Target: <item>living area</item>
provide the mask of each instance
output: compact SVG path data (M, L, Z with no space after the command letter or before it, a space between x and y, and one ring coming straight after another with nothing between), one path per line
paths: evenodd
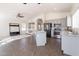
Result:
M1 6L0 11L0 55L4 55L8 56L6 55L13 56L11 55L15 56L19 55L28 56L26 55L33 56L37 56L35 55L41 56L39 55L44 56L55 56L72 55L79 55L79 53L76 54L73 49L69 50L68 50L71 45L66 45L68 44L67 42L71 43L70 42L72 41L68 41L71 39L70 36L73 38L73 41L76 37L77 39L79 38L77 34L76 36L78 29L77 31L78 26L78 22L75 26L75 24L78 20L76 21L72 20L72 16L74 19L76 16L73 17L74 14L78 8L79 4L71 3L65 3L67 4L63 3L0 3L0 8ZM73 30L75 35L70 35L73 34ZM74 42L76 42L75 40Z

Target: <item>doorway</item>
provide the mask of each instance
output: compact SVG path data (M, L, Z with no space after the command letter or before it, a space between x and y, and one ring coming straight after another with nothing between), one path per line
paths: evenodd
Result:
M51 38L51 35L52 23L44 23L44 31L46 31L46 36L49 38Z

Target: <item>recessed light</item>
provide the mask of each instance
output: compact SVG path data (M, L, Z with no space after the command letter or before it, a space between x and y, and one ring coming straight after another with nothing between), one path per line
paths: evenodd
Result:
M41 3L36 3L39 4Z
M22 3L26 5L28 3Z

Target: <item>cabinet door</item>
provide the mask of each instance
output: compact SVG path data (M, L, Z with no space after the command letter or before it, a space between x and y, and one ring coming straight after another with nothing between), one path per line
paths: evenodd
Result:
M79 43L78 37L68 36L64 36L62 39L62 50L63 50L65 54L72 55L74 56L79 55L78 49L79 51L78 45L78 41Z
M45 46L46 40L46 32L40 32L42 31L36 33L36 42L37 46Z
M79 37L77 37L75 38L76 42L73 44L75 44L75 48L74 48L76 52L75 55L78 56L79 56Z

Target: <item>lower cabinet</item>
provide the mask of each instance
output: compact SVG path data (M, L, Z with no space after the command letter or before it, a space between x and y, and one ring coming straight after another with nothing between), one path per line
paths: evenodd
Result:
M36 45L39 46L45 46L46 42L46 32L44 31L37 31L36 36Z
M64 54L66 54L74 56L79 56L79 36L73 35L69 35L71 36L65 35L67 36L62 36L62 40L61 47L63 51Z

